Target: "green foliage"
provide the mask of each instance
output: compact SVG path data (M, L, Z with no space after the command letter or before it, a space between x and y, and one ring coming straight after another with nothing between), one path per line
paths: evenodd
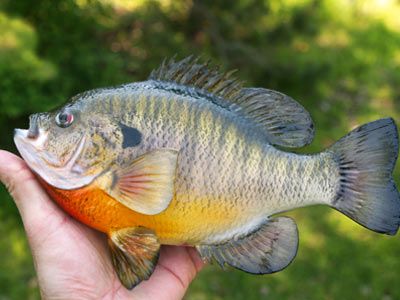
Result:
M2 79L0 82L1 94L1 104L3 108L1 112L2 119L15 117L21 114L26 113L37 107L38 103L42 103L38 94L36 85L41 85L56 75L52 64L38 57L36 53L37 37L32 27L20 19L9 17L5 13L0 13L0 30L2 33L0 37L1 50L0 55L0 75ZM18 93L15 92L18 88ZM20 88L23 86L27 88Z
M27 126L27 118L30 113L49 110L61 104L76 93L89 89L145 79L151 70L165 57L176 55L181 58L191 54L200 55L227 70L238 69L237 76L248 84L276 89L298 99L311 113L316 125L317 135L313 145L300 151L320 151L358 124L389 115L399 121L400 113L400 20L400 6L396 1L295 0L273 1L250 0L190 1L65 0L59 1L46 0L28 1L3 0L0 4L0 118L0 148L12 149L12 128ZM224 272L208 267L193 284L187 299L257 299L267 297L271 299L350 299L395 299L400 297L396 274L400 264L396 254L400 249L399 239L383 237L369 232L327 208L307 208L291 213L299 223L301 242L298 259L286 270L271 276L253 276L236 271ZM0 252L0 299L37 299L38 295L29 251L17 212L5 190L0 187ZM399 171L397 167L394 177L398 183Z

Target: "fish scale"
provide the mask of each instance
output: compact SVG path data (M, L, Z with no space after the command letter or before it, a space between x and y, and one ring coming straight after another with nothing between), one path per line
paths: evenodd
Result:
M231 236L222 235L225 240L241 233L241 228L253 218L255 212L260 215L259 223L263 222L266 216L298 207L329 202L335 193L337 182L332 183L337 177L333 170L324 177L320 162L325 160L318 155L304 156L280 151L263 142L251 128L244 133L237 133L241 128L227 122L211 110L203 108L209 103L187 103L185 97L154 89L150 95L141 98L135 111L144 111L143 115L134 120L135 116L124 117L128 125L138 127L143 133L145 140L142 147L134 149L136 155L147 152L153 148L171 148L180 149L183 161L178 161L178 171L175 196L178 203L192 202L201 207L213 207L210 202L223 203L232 220L216 230L212 229L214 233L223 233L228 228L236 227ZM190 224L191 228L186 228L187 232L200 237L209 235L200 224ZM187 111L188 117L180 112L177 116L175 107L186 107L181 111ZM160 117L165 114L171 117L167 123ZM247 210L238 210L238 206L245 206ZM294 181L293 178L305 178L305 182L301 180ZM115 101L121 101L120 98L110 97ZM185 215L190 219L190 209ZM136 97L132 90L130 97ZM148 115L152 116L150 124L149 120ZM220 152L225 152L222 158ZM302 170L296 174L296 169ZM232 169L237 171L232 174ZM123 101L127 102L128 97Z
M250 128L244 133L237 133L241 128L228 123L222 116L213 116L217 113L203 108L206 104L196 105L190 102L186 103L185 97L175 95L155 89L152 94L138 102L136 111L140 111L141 104L145 113L142 117L135 121L126 124L138 127L143 133L145 140L143 148L139 146L136 150L137 155L148 152L152 148L173 148L180 149L183 161L178 161L178 172L175 195L177 203L192 202L201 207L211 207L210 202L222 203L236 224L231 221L224 224L231 229L235 224L238 230L233 234L240 234L240 227L246 224L255 212L263 216L259 222L265 221L265 216L284 211L291 208L326 202L325 198L329 193L320 193L321 197L315 200L315 192L309 187L313 187L302 182L294 183L290 176L301 178L301 174L294 174L295 166L303 169L310 181L318 181L319 171L319 156L313 157L309 156L299 159L299 155L281 152L264 143ZM200 224L191 224L191 228L185 228L190 234L195 233L199 236L209 235ZM189 116L179 113L178 117L173 115L176 111L176 107L183 107ZM168 123L161 122L159 117L164 114L171 116ZM152 115L155 122L149 123L145 115ZM226 227L220 226L217 231L225 233ZM247 210L238 210L239 205L245 205ZM186 215L190 220L190 209ZM161 135L153 134L149 132L159 132ZM135 96L132 92L130 98ZM219 155L224 151L224 156ZM232 169L237 171L232 174ZM195 141L193 145L189 143Z
M288 266L296 255L298 244L297 226L292 219L275 215L295 208L317 204L323 204L334 208L369 229L392 235L397 232L400 222L400 205L399 194L392 178L392 173L398 154L398 138L396 125L391 118L378 120L364 125L352 131L323 152L310 155L297 154L283 149L302 147L311 142L314 136L314 126L310 115L299 103L282 93L262 88L246 88L228 73L220 73L192 57L179 61L165 61L146 81L87 92L74 97L65 106L54 112L32 116L29 130L16 130L14 140L21 154L49 194L65 211L84 224L107 234L114 268L123 285L129 289L149 278L155 267L161 244L194 246L205 261L216 262L223 267L228 265L250 273L263 274L276 272Z

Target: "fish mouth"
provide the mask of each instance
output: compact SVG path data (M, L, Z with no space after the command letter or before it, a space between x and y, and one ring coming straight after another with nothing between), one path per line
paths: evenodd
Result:
M39 135L39 115L37 114L30 116L30 125L27 133L27 137L31 139L36 139ZM20 129L15 129L18 130L22 130Z
M43 150L43 146L47 138L47 132L40 132L40 129L34 137L31 130L19 129L14 129L14 142L17 148L21 155L27 163L31 166L31 164L35 166L40 164L40 156L38 155L41 150Z
M37 122L27 130L23 129L14 129L14 141L16 146L22 157L26 162L30 168L49 184L60 189L64 189L68 190L82 187L90 183L94 179L95 175L85 175L83 170L76 163L83 151L86 143L86 137L82 134L77 146L68 159L62 163L57 159L49 154L44 148L45 143L48 138L48 133L37 127Z

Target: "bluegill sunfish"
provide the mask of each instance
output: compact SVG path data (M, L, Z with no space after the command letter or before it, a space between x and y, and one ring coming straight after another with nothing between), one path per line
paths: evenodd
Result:
M51 196L61 207L78 220L108 235L114 266L121 282L129 289L150 276L156 264L161 244L195 246L204 261L215 261L222 266L227 265L255 274L264 274L278 271L286 267L296 255L298 244L297 226L291 218L273 215L295 208L316 204L324 204L336 209L367 228L377 232L394 235L398 230L400 218L400 200L392 175L398 153L398 136L395 122L389 118L371 122L352 131L323 152L310 155L295 154L281 149L302 147L312 141L314 134L313 123L309 113L293 99L279 92L262 88L245 88L228 73L220 73L190 57L178 62L171 60L162 64L146 81L86 92L73 97L67 104L55 112L31 115L29 130L16 129L15 142L22 156Z

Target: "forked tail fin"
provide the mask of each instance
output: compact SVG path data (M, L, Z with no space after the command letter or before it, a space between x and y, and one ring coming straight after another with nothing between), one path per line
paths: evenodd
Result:
M364 125L352 131L332 146L328 151L332 152L339 166L340 186L335 199L331 202L331 206L348 216L360 224L376 232L393 235L397 232L400 222L400 196L391 175L397 159L399 146L397 128L392 118L378 120Z

